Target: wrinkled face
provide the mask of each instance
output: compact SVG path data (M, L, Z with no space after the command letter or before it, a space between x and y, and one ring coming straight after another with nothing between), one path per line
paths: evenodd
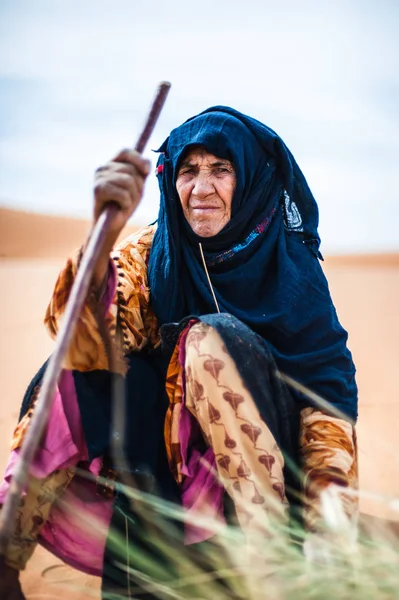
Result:
M210 237L219 233L231 218L231 209L233 196L236 184L236 177L233 165L229 160L219 158L209 153L204 148L198 147L192 149L183 159L178 172L176 183L176 187L183 210L184 215L194 232L201 237Z

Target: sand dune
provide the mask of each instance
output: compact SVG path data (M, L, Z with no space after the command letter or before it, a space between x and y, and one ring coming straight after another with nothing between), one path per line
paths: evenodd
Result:
M90 220L76 219L58 216L52 216L0 208L0 258L51 258L66 257L72 250L81 246L90 230ZM124 236L137 229L137 225L127 227Z
M360 395L360 412L358 425L361 487L365 494L361 500L362 511L398 520L399 513L391 511L386 503L368 497L366 493L399 497L399 467L397 433L399 418L399 398L396 376L399 360L399 321L398 308L399 286L399 254L326 258L325 269L340 319L349 332L349 342L358 370L358 380ZM0 469L2 473L6 463L9 440L17 417L22 396L31 377L51 351L52 343L42 326L42 319L57 274L69 252L81 244L89 228L88 222L0 210L0 283L2 291L2 335L0 349L0 371L2 398L0 413ZM66 590L78 584L84 589L72 597L81 600L98 595L98 582L69 569L61 568L47 570L43 579L42 573L45 569L60 562L39 549L23 577L24 587L30 599L66 594ZM49 584L50 579L65 581L62 590Z

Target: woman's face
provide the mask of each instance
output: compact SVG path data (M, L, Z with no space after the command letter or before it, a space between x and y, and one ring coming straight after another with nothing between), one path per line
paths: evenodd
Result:
M179 167L176 183L176 187L181 203L184 215L194 232L201 237L210 237L219 233L231 218L231 209L233 196L236 184L236 177L233 165L229 160L219 158L209 153L203 148L193 148L183 159Z

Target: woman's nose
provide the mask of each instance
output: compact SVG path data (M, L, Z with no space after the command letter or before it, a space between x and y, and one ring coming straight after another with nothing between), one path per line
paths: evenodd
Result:
M194 186L192 192L195 196L200 197L204 197L208 195L214 191L214 187L209 173L198 173L196 177L194 182Z

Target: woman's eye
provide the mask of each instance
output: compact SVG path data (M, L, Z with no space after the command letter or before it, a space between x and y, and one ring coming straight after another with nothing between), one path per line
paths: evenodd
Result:
M179 172L178 177L182 177L183 176L192 174L193 170L193 169L189 168L191 169L185 169Z

